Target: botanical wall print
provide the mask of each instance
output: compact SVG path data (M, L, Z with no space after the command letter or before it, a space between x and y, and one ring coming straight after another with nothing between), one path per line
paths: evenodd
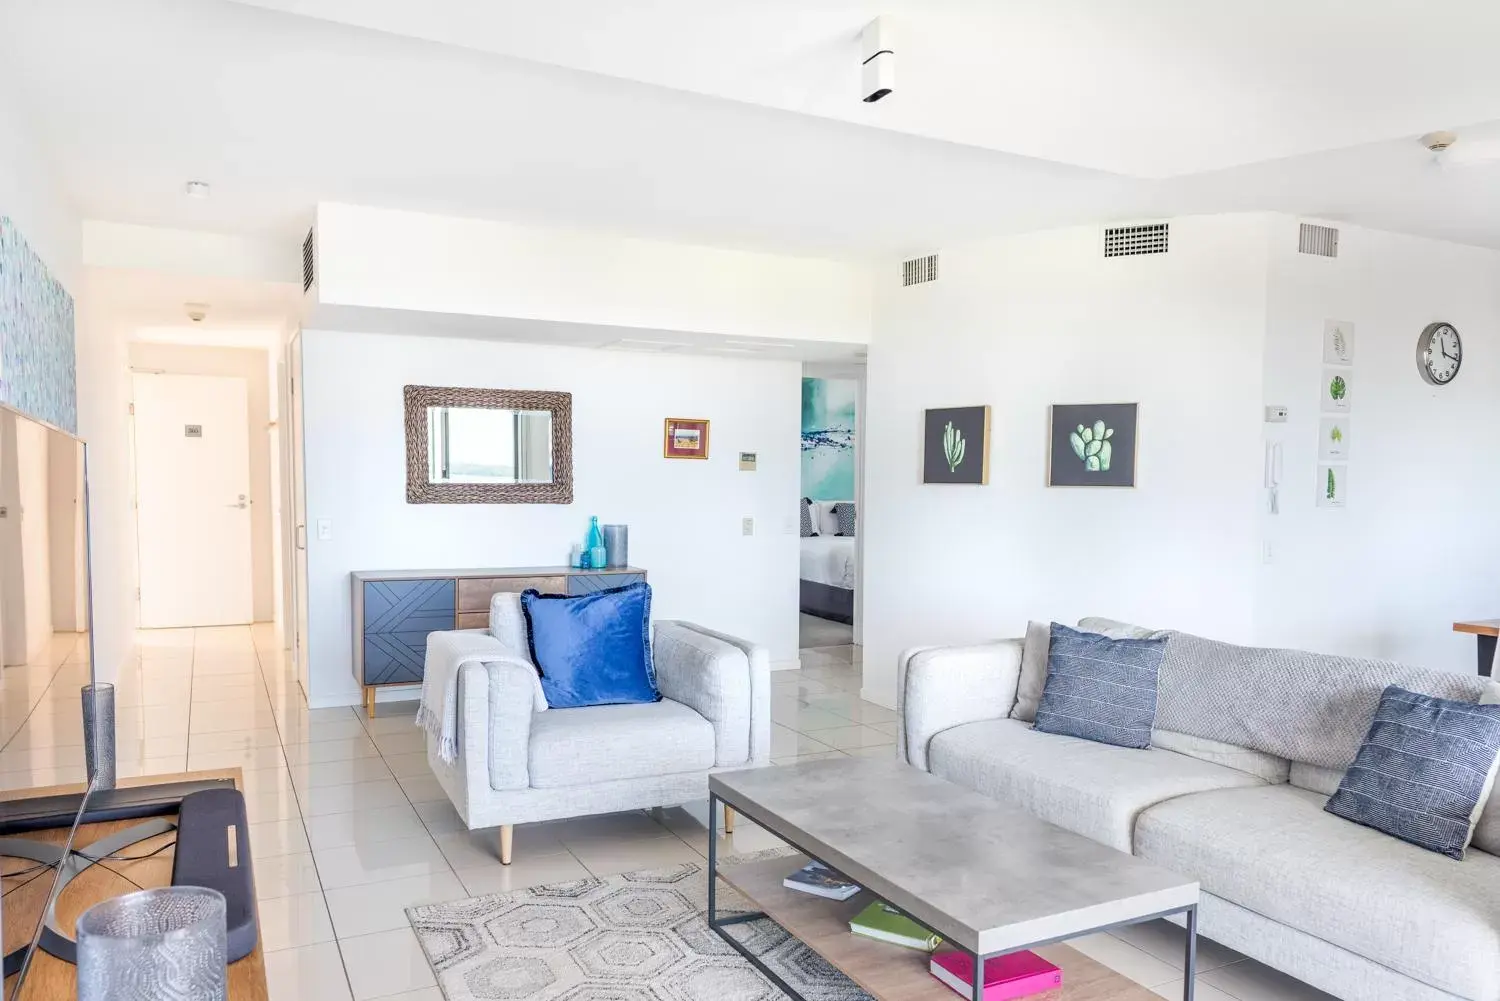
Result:
M1329 365L1352 365L1354 360L1354 325L1351 321L1325 320L1323 350L1323 362Z
M1329 508L1341 508L1346 506L1349 478L1348 465L1318 465L1317 506Z
M1138 404L1055 405L1051 408L1048 486L1117 486L1130 487L1135 486Z
M802 495L815 500L852 500L855 496L856 460L855 445L858 381L850 379L803 378L802 383L801 463Z
M0 401L68 431L76 431L76 385L73 299L24 239L11 219L0 215Z
M1333 418L1323 418L1320 422L1319 459L1326 461L1346 461L1350 454L1350 429L1351 423L1347 417L1337 417Z
M1348 413L1351 409L1354 374L1351 369L1326 367L1322 371L1321 400L1321 411L1325 413Z
M959 407L925 410L924 428L923 483L987 484L989 473L989 448L990 408L986 406Z
M667 458L688 459L707 459L709 455L709 437L710 421L705 419L667 418L664 423L663 456Z

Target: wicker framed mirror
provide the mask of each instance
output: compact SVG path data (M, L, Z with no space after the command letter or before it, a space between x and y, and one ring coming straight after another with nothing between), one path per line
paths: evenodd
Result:
M572 503L571 394L559 392L485 389L407 385L404 389L408 503L493 504Z

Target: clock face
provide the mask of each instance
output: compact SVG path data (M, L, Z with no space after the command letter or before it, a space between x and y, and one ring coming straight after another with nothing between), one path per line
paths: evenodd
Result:
M1425 380L1434 385L1443 386L1451 382L1458 374L1462 361L1462 343L1458 331L1450 323L1433 323L1425 328L1418 341L1418 359L1419 369Z

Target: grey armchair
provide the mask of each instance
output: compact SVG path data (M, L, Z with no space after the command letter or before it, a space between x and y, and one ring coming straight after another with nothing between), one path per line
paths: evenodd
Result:
M679 804L707 796L707 776L714 771L767 765L770 751L770 679L768 651L753 643L684 622L663 619L653 626L653 660L662 701L655 703L536 711L537 689L533 667L516 659L495 639L495 659L464 665L458 672L459 756L452 764L441 761L435 736L427 739L429 765L469 829L499 828L499 861L510 864L514 824ZM725 812L725 829L732 829L733 815Z

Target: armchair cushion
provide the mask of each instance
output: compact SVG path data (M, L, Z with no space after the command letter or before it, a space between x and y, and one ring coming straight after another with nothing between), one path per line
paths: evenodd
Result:
M660 701L652 665L650 635L650 585L640 582L580 596L544 595L532 588L521 593L521 604L526 616L529 648L540 675L548 706L555 709Z
M714 765L714 727L690 707L667 699L652 703L600 706L548 711L532 718L529 753L529 770L532 788L577 786L686 772L705 771Z

